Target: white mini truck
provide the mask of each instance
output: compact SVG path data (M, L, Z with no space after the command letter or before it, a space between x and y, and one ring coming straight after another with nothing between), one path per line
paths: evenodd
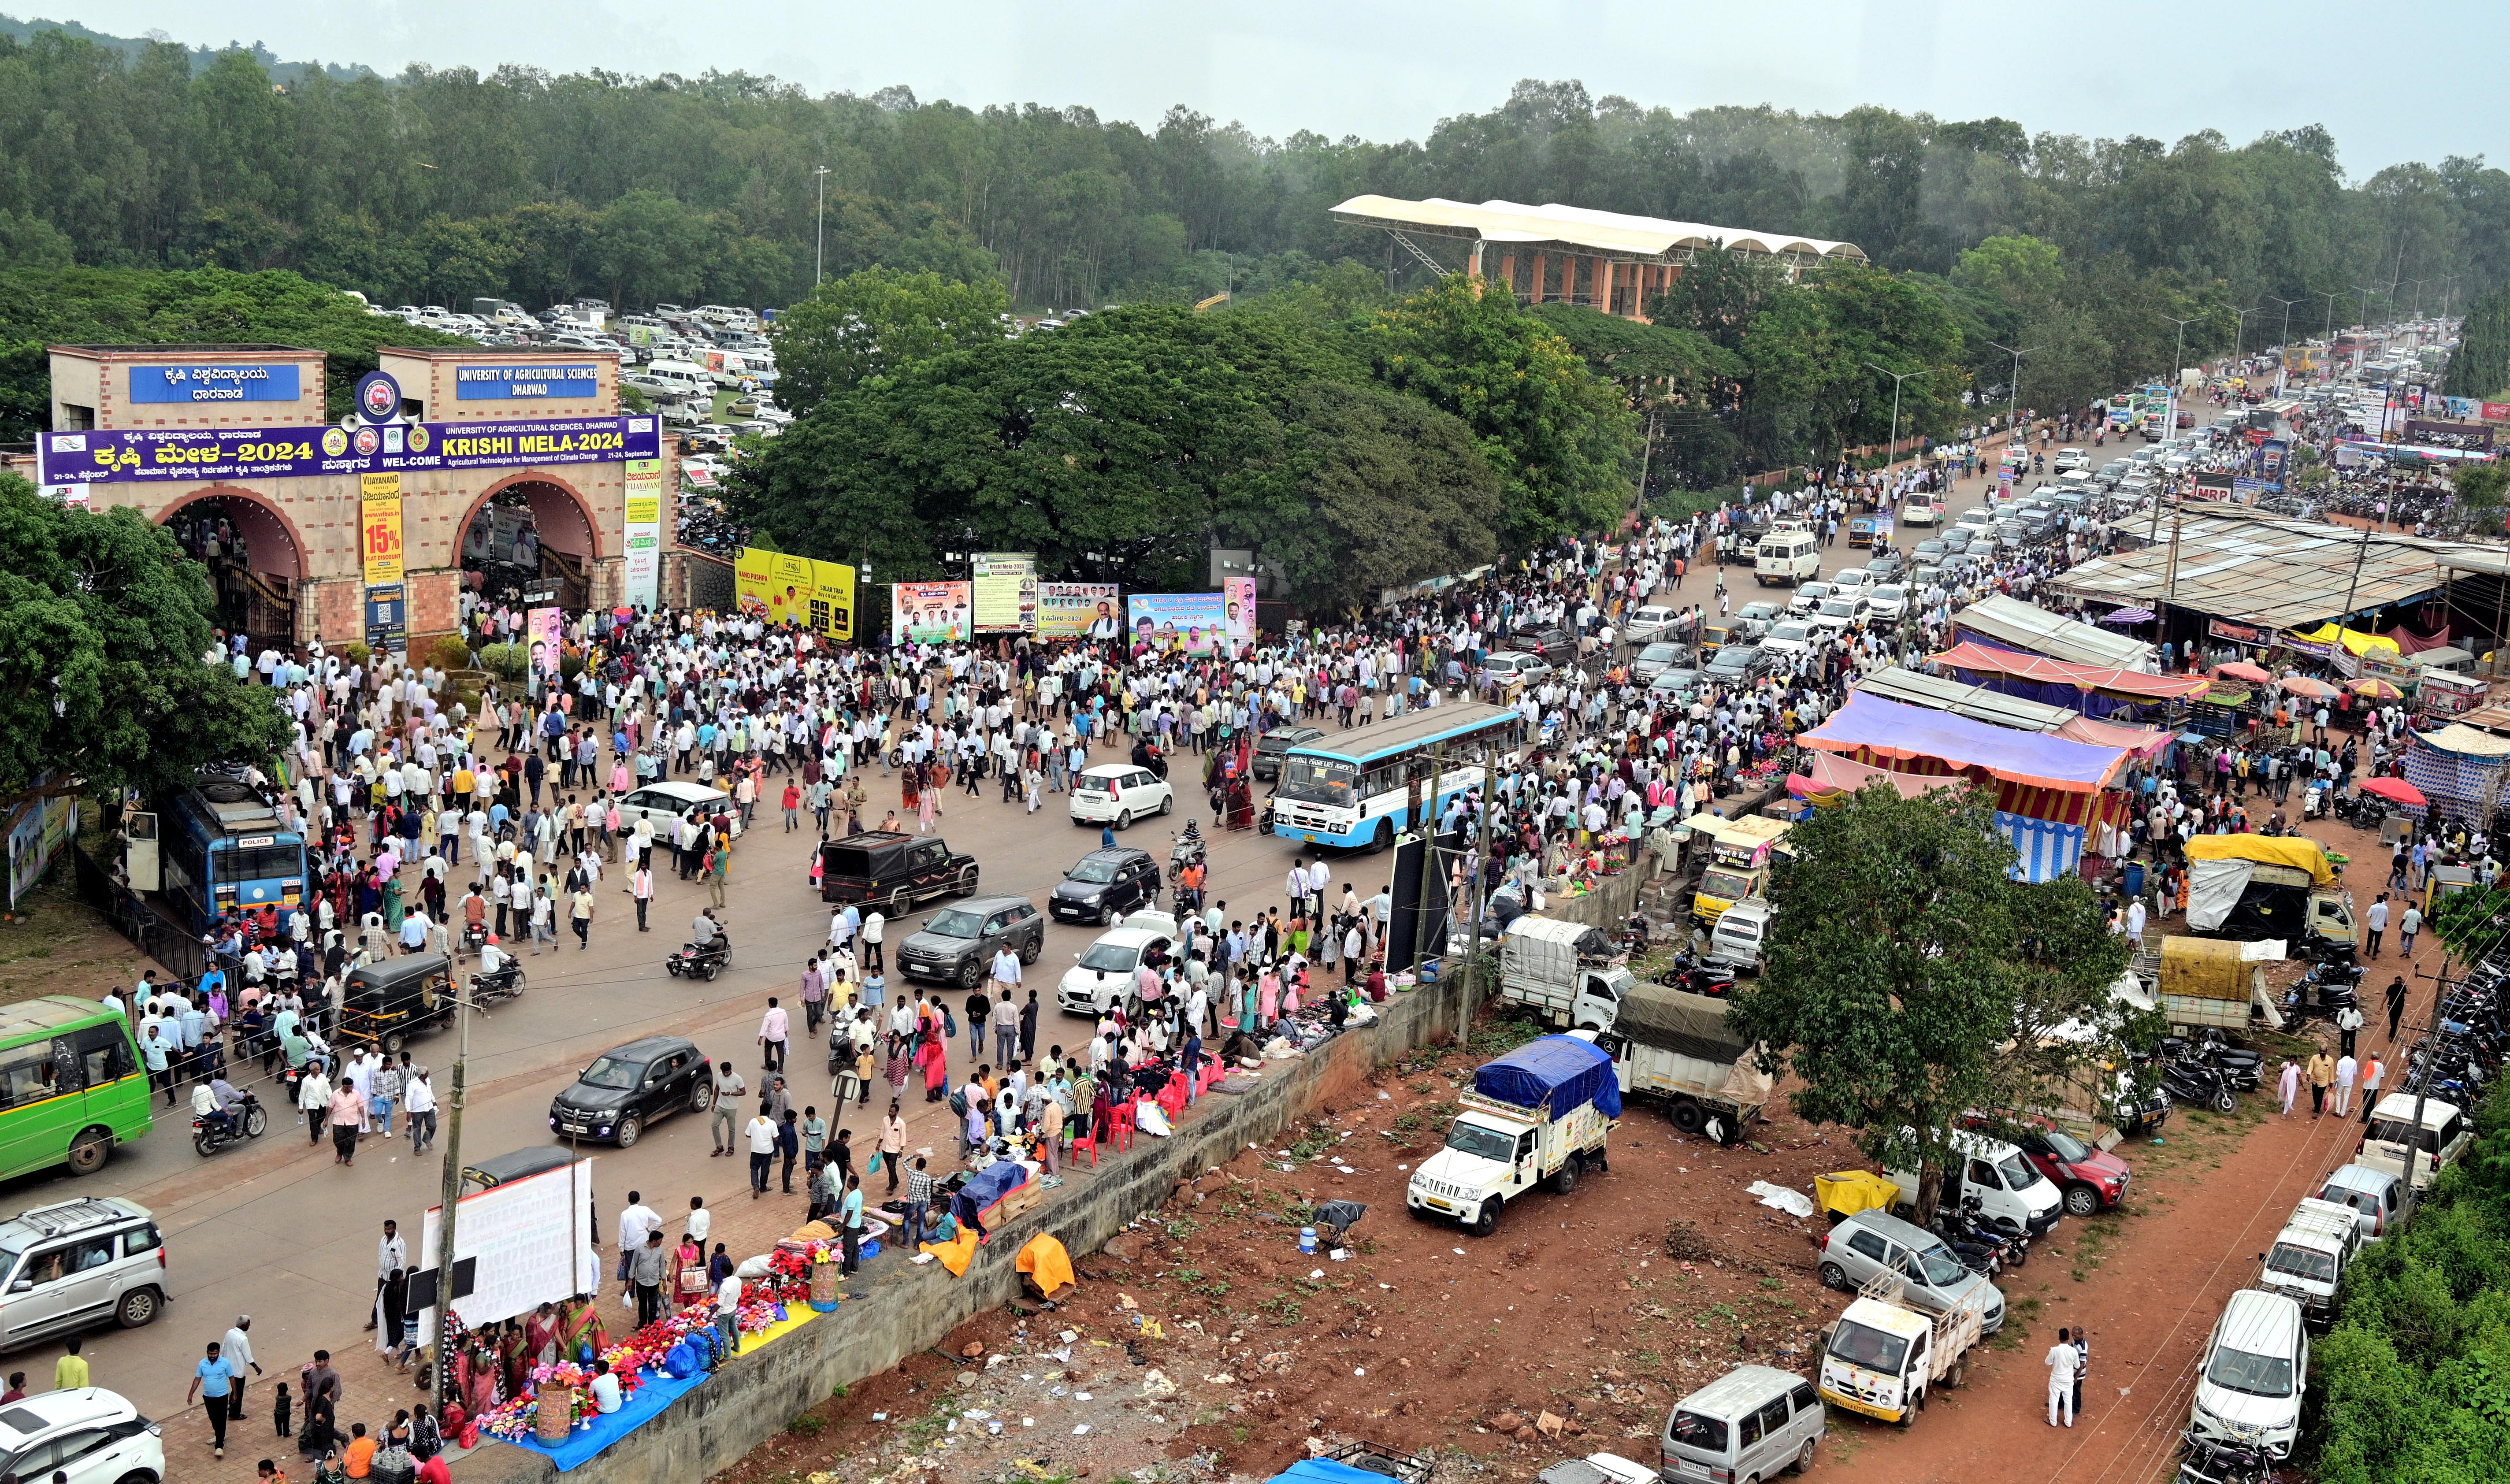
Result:
M1503 1208L1546 1182L1557 1195L1569 1195L1586 1167L1606 1168L1608 1139L1621 1112L1620 1089L1612 1058L1588 1039L1556 1034L1534 1041L1479 1068L1442 1149L1418 1167L1408 1184L1407 1204L1416 1215L1456 1219L1478 1237L1491 1234Z

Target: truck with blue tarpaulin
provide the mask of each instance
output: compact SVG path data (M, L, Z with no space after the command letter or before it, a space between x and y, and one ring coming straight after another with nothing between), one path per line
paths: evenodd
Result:
M1406 1204L1417 1215L1457 1220L1479 1237L1490 1234L1505 1206L1542 1185L1565 1197L1588 1169L1607 1171L1608 1139L1621 1113L1621 1086L1612 1057L1586 1036L1556 1035L1540 1038L1476 1069L1472 1087L1459 1097L1460 1110L1441 1149L1413 1173Z

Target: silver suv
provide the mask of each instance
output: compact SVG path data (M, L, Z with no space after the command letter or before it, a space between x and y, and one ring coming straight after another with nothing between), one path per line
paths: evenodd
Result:
M33 1208L0 1225L0 1272L8 1275L0 1290L0 1351L13 1351L48 1338L111 1322L130 1329L151 1323L165 1304L166 1255L163 1238L147 1209L123 1198L95 1198Z
M1905 1220L1874 1209L1848 1215L1832 1228L1818 1257L1818 1274L1825 1286L1853 1292L1872 1276L1887 1271L1907 1277L1905 1297L1912 1306L1937 1313L1948 1312L1963 1301L1974 1285L1985 1289L1984 1332L1997 1333L2005 1316L2005 1302L1999 1290L1963 1266L1938 1236Z

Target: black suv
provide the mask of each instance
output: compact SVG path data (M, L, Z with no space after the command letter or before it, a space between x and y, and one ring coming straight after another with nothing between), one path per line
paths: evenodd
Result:
M1255 743L1252 765L1252 777L1259 781L1270 781L1278 779L1283 755L1290 749L1321 739L1325 735L1321 729L1309 726L1291 725L1275 728L1263 734Z
M942 839L890 831L867 831L821 844L821 895L825 902L876 905L891 919L901 918L917 903L952 894L969 895L978 888L979 867L973 856L953 852Z
M1034 964L1042 952L1045 918L1026 898L1011 896L973 897L939 911L900 942L894 955L899 972L906 978L926 978L972 990L987 973L996 952L1008 945L1024 964Z
M1105 926L1138 907L1156 906L1161 881L1160 869L1152 856L1141 850L1118 847L1095 850L1082 857L1052 892L1048 911L1057 919Z
M609 1141L624 1149L633 1147L650 1122L681 1111L704 1113L712 1106L713 1088L706 1058L694 1043L677 1036L655 1036L632 1041L601 1054L551 1104L548 1123L553 1134L564 1139Z

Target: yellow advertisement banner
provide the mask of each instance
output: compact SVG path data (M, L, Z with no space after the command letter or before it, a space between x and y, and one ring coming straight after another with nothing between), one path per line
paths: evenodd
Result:
M1039 590L1034 553L976 553L972 558L972 625L976 632L1037 632L1039 628Z
M736 553L736 593L740 609L772 625L795 624L834 643L853 640L856 574L854 566L746 548Z
M361 474L361 524L364 584L371 587L403 582L403 536L400 476L398 473Z

